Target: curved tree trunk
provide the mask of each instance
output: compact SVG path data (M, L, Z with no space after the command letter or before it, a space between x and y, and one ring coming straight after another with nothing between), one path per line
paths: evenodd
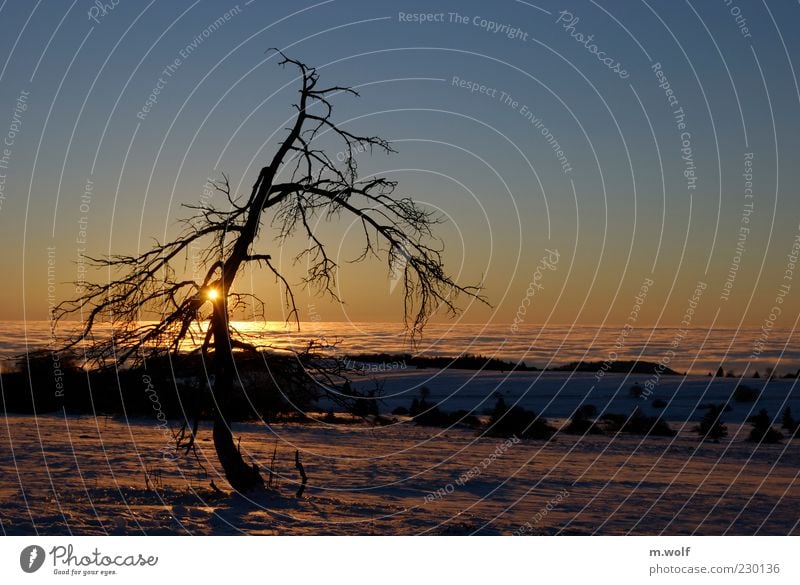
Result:
M216 452L225 473L225 477L231 486L238 492L246 492L253 489L263 487L264 483L263 479L255 464L249 466L244 460L235 445L229 425L224 416L218 412L214 419L213 430L213 439Z
M278 149L270 165L262 168L252 189L247 218L238 235L230 253L221 270L219 297L215 303L212 318L215 358L215 375L214 392L217 407L213 430L213 438L216 451L229 483L238 491L245 491L263 486L264 482L255 465L248 467L234 443L226 411L232 394L235 369L230 334L227 299L231 286L235 280L242 264L248 256L259 230L263 210L267 207L276 170L300 135L307 116L306 109L309 88L304 86L300 99L297 118L287 138Z
M235 373L233 355L228 325L226 295L223 294L215 304L212 326L214 331L214 344L215 378L213 388L216 410L213 426L213 442L219 460L228 482L236 491L244 492L264 486L264 481L255 464L251 466L246 463L234 442L231 430L229 413Z

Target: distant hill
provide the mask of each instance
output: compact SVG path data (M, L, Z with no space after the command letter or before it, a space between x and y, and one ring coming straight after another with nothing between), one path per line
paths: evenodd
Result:
M344 361L346 365L353 364L348 367L367 369L402 369L406 367L446 369L484 370L495 371L538 371L538 368L532 367L522 363L516 363L479 355L467 355L454 357L413 356L409 354L397 354L375 353L373 354L361 354L345 356Z
M602 370L607 373L623 373L646 374L652 374L656 368L663 368L655 362L641 361L632 361L618 361L608 364L607 362L595 361L584 362L586 361L573 362L566 364L549 368L548 371L554 371L597 372ZM660 371L661 375L685 375L667 367Z
M485 356L468 354L456 357L436 356L413 356L408 354L368 353L344 356L343 360L347 368L380 371L403 369L411 367L421 369L428 368L497 371L541 371L536 367ZM659 365L655 362L627 360L610 363L598 361L581 361L550 367L545 371L560 372L597 372L601 370L607 373L619 373L652 374ZM668 367L662 370L660 375L684 375Z

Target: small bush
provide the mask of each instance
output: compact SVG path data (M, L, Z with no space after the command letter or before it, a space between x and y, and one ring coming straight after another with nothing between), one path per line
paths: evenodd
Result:
M379 416L379 399L375 390L370 390L366 396L357 395L353 392L353 400L351 409L352 415L363 418L370 416Z
M779 443L783 438L783 434L772 427L772 421L765 409L761 409L758 414L751 416L747 420L752 426L748 441L762 443Z
M448 414L449 422L449 426L458 425L474 429L479 428L481 423L477 416L466 410L458 410Z
M582 435L589 434L603 434L603 430L597 424L593 419L596 415L598 409L593 405L583 405L577 409L570 420L569 424L562 431L569 434L578 434Z
M717 442L728 434L727 428L722 422L720 418L724 410L724 405L712 405L708 408L708 412L704 416L695 430L703 440L708 439Z
M550 439L557 430L535 412L517 406L508 407L502 397L498 395L496 404L488 426L487 435L505 437L516 436L520 438L539 439Z
M420 396L413 399L408 412L416 424L427 426L443 426L447 420L447 415L442 412L439 408L432 403L428 402L427 398L430 396L430 390L424 386L420 390Z
M434 406L432 407L420 412L414 416L414 420L415 424L426 426L444 427L448 426L449 417L447 414L440 410L438 406Z
M420 396L413 399L410 408L399 407L394 410L392 414L399 415L409 415L413 417L415 424L426 426L442 427L461 426L465 426L471 428L476 428L481 425L480 420L469 411L464 410L460 410L450 413L444 412L437 406L427 400L430 395L430 390L426 387L420 388Z
M733 400L742 403L754 403L759 397L760 391L751 387L741 384L735 388L733 395Z
M613 433L623 433L648 436L662 436L671 437L676 435L676 431L671 428L666 421L662 420L659 416L652 417L644 415L637 406L630 417L620 414L615 414L611 413L604 415L601 419L604 423L604 430Z

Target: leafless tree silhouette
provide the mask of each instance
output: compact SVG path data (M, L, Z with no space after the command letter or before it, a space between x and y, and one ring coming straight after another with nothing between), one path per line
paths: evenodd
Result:
M214 185L226 197L226 209L208 204L187 206L193 215L183 221L184 231L169 243L155 243L146 253L89 259L94 266L106 268L111 276L107 284L86 284L80 297L61 303L55 316L60 320L80 313L82 328L65 349L80 346L94 367L135 365L152 353L177 352L188 345L208 356L212 365L215 408L213 435L215 450L231 487L242 492L264 484L257 466L247 464L234 443L227 410L235 381L235 351L258 351L231 326L230 313L241 305L264 307L263 299L233 290L234 282L248 264L270 271L283 287L289 318L299 322L292 286L260 247L262 232L272 230L278 247L294 236L309 242L296 258L308 266L302 285L337 298L335 287L337 263L329 254L317 226L325 221L334 222L349 214L359 220L364 247L358 262L374 256L385 260L404 285L404 311L407 328L416 335L435 311L457 312L456 299L460 293L484 301L477 286L459 286L444 270L441 244L431 231L442 219L408 198L392 196L397 183L382 177L359 178L355 154L366 151L394 152L390 144L380 137L356 135L334 123L332 98L338 94L359 95L351 87L320 87L317 70L278 51L281 65L296 67L301 85L292 123L268 165L262 168L247 199L233 195L227 176ZM184 277L179 265L191 250L202 249L203 280ZM343 143L344 162L338 165L314 142L327 133ZM331 375L314 356L313 346L304 355L310 365L305 375ZM111 340L92 336L99 324L111 322L114 334ZM140 321L143 310L156 307L160 318L153 322Z

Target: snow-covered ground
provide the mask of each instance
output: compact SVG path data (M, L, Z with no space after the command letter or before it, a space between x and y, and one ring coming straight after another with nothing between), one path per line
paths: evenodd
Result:
M550 441L505 442L464 428L438 429L417 426L402 418L388 426L305 424L235 424L234 433L246 455L266 468L276 451L277 488L248 496L220 494L210 488L211 481L227 492L228 488L216 464L208 426L200 429L198 456L169 460L160 455L170 444L171 435L153 421L52 414L40 416L9 415L0 420L0 526L5 534L239 534L660 534L800 534L800 450L797 439L770 446L746 442L749 426L738 424L751 412L766 407L772 416L787 403L800 416L800 405L792 381L770 381L757 403L734 403L724 418L730 435L719 443L701 443L691 429L702 414L695 405L728 399L736 380L715 381L704 395L707 378L664 378L648 401L630 396L628 389L637 379L609 375L585 401L602 411L628 413L637 404L653 414L652 398L675 399L664 411L680 434L674 438L626 436L576 436L559 433ZM433 401L454 394L441 406L446 410L490 406L492 391L502 391L506 400L544 411L557 426L582 400L595 378L583 375L519 373L497 387L507 374L447 371L442 373L406 370L383 375L384 411L409 403L422 383L429 385ZM301 500L293 498L299 476L294 467L294 450L300 450L310 484Z
M748 417L764 409L779 421L784 408L790 407L796 418L800 418L800 381L796 379L774 379L768 382L763 379L714 378L703 376L662 376L655 385L653 376L637 374L606 374L598 380L594 373L528 372L497 372L426 369L397 369L373 375L367 373L353 385L364 392L380 386L381 411L390 412L399 406L408 407L412 399L418 396L423 385L430 390L430 400L446 411L465 409L479 413L493 409L495 394L500 393L507 404L516 404L533 410L546 417L569 418L579 406L594 405L600 415L607 413L628 414L637 406L647 415L661 414L665 420L681 423L700 420L704 413L703 405L727 403L731 409L723 416L726 422L745 422ZM756 403L738 403L732 400L734 390L740 383L761 392ZM639 397L632 395L631 390L637 383L647 394ZM659 398L667 405L656 409L652 403Z

